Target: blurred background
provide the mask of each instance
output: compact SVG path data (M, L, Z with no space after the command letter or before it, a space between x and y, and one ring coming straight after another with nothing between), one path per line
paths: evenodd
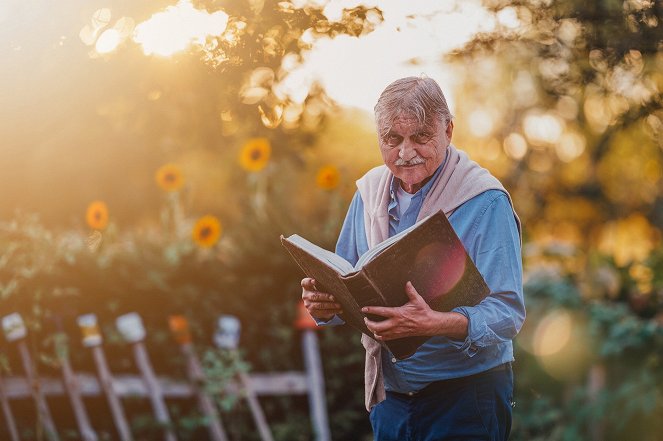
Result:
M29 326L28 341L40 373L58 375L55 353L64 346L52 335L64 331L75 370L94 371L89 355L82 349L75 317L93 311L99 318L112 371L132 371L131 355L112 325L115 316L137 310L146 322L151 357L159 374L178 376L183 363L173 357L167 315L184 314L190 320L198 350L214 361L207 368L264 372L303 369L299 333L294 327L301 275L279 244L279 235L297 233L332 250L358 177L380 162L371 109L385 85L402 76L424 74L440 82L455 118L454 143L500 179L511 193L524 227L525 287L528 319L517 341L513 440L663 439L663 253L660 248L663 219L663 4L657 0L468 0L464 1L244 0L70 0L66 2L3 0L0 7L0 316L20 311ZM363 405L363 353L357 332L342 328L319 330L332 438L338 440L371 440L370 426ZM276 440L312 440L305 397L268 397L261 400ZM210 350L214 323L219 314L233 314L242 320L242 366L225 365ZM180 439L205 439L195 404L169 403ZM225 402L231 439L258 439L244 404ZM152 439L148 410L136 404L128 416L138 439ZM20 374L20 360L13 344L0 341L1 375ZM16 417L23 439L41 438L28 402ZM95 427L112 438L112 422L102 409ZM60 409L59 427L74 429L70 415Z

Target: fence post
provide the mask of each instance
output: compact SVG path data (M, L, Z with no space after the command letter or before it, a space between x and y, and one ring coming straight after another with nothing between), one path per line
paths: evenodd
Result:
M0 374L0 404L2 408L5 419L7 423L7 428L10 435L11 441L19 441L18 433L12 411L7 398L4 386L4 383Z
M214 341L217 347L237 353L237 348L239 340L241 325L239 321L236 317L229 315L221 315L218 320L214 337ZM273 441L272 435L256 394L247 375L241 371L238 375L243 391L262 441Z
M101 387L106 396L117 431L122 441L131 441L133 440L126 417L124 413L122 405L115 391L111 374L106 361L105 355L101 346L103 340L98 327L97 319L95 314L87 314L78 317L77 322L82 334L82 342L85 347L91 348L98 374Z
M227 437L222 425L220 418L212 401L202 386L204 386L207 382L192 343L187 319L183 316L169 316L169 327L185 358L187 363L187 374L192 385L195 395L197 396L199 408L207 420L210 437L213 441L227 441Z
M164 426L164 439L167 441L176 441L176 438L164 399L160 384L156 378L143 342L145 335L145 330L140 317L137 313L129 313L116 318L116 325L125 340L131 344L134 354L135 361L140 371L147 389L155 416L156 420Z
M81 396L79 384L69 361L68 354L60 348L56 348L56 352L62 372L64 385L70 400L71 405L78 425L81 437L85 441L97 441L98 438L91 425ZM66 335L60 331L59 335L66 340Z
M49 440L54 441L58 441L59 439L51 414L44 396L41 390L39 379L35 377L35 374L32 362L25 340L27 334L27 330L22 318L17 312L4 317L2 321L3 330L7 341L12 342L16 341L28 383L30 384L31 393L36 404L38 416L42 427L43 427Z
M598 396L605 387L607 373L605 365L601 363L598 363L591 366L588 378L588 389L590 400L594 402L598 399ZM590 424L590 439L593 441L600 441L604 439L605 431L605 427L603 421L592 421Z
M325 392L324 378L320 356L318 341L316 333L317 325L311 317L302 302L298 302L298 309L297 318L295 322L295 327L302 331L302 344L309 391L309 405L312 416L313 427L316 441L331 441L328 419Z

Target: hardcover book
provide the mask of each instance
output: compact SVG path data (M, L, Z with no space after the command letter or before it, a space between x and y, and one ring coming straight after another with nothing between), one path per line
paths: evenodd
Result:
M458 306L472 306L477 304L491 292L443 212L439 211L376 246L364 254L354 266L341 257L312 243L298 235L281 238L281 242L306 275L315 279L317 290L334 295L343 308L342 318L353 327L373 338L373 334L366 328L361 310L365 306L381 306L398 307L408 302L405 290L406 281L411 281L417 291L433 310L447 312ZM422 336L412 336L383 342L396 358L403 359L412 355L430 337ZM372 321L384 318L368 315Z

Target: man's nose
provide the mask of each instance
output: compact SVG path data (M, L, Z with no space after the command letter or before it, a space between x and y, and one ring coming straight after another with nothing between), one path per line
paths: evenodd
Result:
M402 144L399 153L399 158L405 161L409 161L416 157L417 155L416 151L414 147L409 140L405 140Z

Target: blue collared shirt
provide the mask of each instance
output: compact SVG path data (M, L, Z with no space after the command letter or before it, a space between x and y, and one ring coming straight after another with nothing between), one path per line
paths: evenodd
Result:
M472 375L513 360L513 349L512 340L520 329L525 319L525 311L522 284L522 271L520 237L509 199L504 192L497 190L488 190L463 204L450 215L449 221L491 290L491 295L474 307L460 307L453 310L469 318L468 335L464 341L457 341L441 336L434 336L421 346L414 355L404 360L396 360L388 350L382 350L382 362L386 390L404 393L416 391L435 381ZM351 203L336 246L336 253L354 265L359 257L369 249L364 224L364 204L358 191ZM399 216L397 192L398 180L394 179L391 185L391 200L387 208L390 216L389 235L393 235L411 226L415 223L423 202L435 180L435 176L414 195L407 210ZM337 317L326 324L337 324L343 322ZM440 173L441 167L435 173Z

